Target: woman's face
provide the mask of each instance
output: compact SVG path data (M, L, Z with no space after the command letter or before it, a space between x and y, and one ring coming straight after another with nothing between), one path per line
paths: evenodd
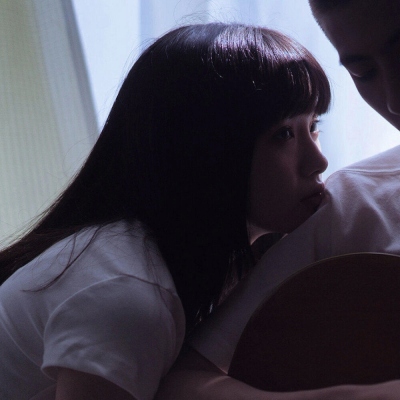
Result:
M271 128L257 139L253 155L250 184L248 223L251 242L264 233L271 232L290 233L314 213L322 201L324 190L324 185L321 180L321 173L327 168L328 162L321 152L318 138L319 133L315 114L297 116L283 120Z

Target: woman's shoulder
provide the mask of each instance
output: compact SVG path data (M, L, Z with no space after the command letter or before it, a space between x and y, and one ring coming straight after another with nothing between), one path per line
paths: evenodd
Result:
M153 391L178 354L183 340L185 325L184 312L164 262L157 252L157 247L142 228L121 221L101 227L91 227L57 243L35 260L19 270L0 288L0 300L5 311L0 313L0 330L8 331L6 338L11 337L23 354L28 354L40 363L46 374L55 379L57 370L61 366L73 369L82 369L99 375L99 365L103 377L113 381L132 393L144 391ZM131 380L137 370L143 371L143 379ZM66 270L65 267L75 256L79 256ZM103 355L107 353L107 363L102 365ZM0 343L4 340L0 334Z
M58 289L65 288L68 292L71 287L83 287L122 275L154 283L174 293L175 287L172 278L164 261L155 243L149 236L141 223L129 223L125 221L120 221L103 226L93 226L82 230L56 243L10 277L8 283L15 281L21 289L28 290L40 288L54 281L48 288Z
M149 239L143 229L122 221L101 227L92 227L84 230L55 244L30 263L16 271L0 288L0 299L16 315L25 316L27 321L32 314L37 314L42 326L46 326L48 320L62 305L83 299L79 304L90 303L87 299L91 299L98 308L103 308L106 294L115 295L114 300L123 304L135 303L140 304L141 299L160 306L178 310L179 315L181 305L172 278L153 241Z
M120 221L101 227L94 227L89 230L82 233L82 241L79 233L74 240L76 248L73 253L79 255L76 261L76 268L86 267L88 265L113 275L118 275L123 274L156 284L175 292L175 288L172 278L160 252L156 244L142 223L138 222L131 223L124 221Z

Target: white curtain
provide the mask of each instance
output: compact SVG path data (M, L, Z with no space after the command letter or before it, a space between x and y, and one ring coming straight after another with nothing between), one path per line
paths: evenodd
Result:
M364 103L356 91L348 74L339 64L337 54L312 17L307 0L113 0L110 6L111 0L96 0L96 10L92 9L93 0L73 0L80 28L93 89L99 123L102 125L122 78L137 55L150 41L172 28L182 24L212 21L234 21L266 26L280 30L296 39L311 50L324 67L331 81L334 95L331 111L328 115L322 117L322 128L321 142L330 164L325 176L346 165L384 150L400 143L400 134L380 116ZM102 38L94 44L92 38ZM95 51L100 42L104 46Z
M1 119L0 142L0 240L24 226L53 200L80 166L94 142L98 132L105 120L123 78L141 50L155 38L178 25L208 21L239 22L262 25L283 31L295 38L312 51L325 69L332 83L334 98L331 112L322 118L322 147L330 162L326 176L341 167L400 143L400 134L361 100L345 70L339 66L336 53L313 19L306 0L0 0L0 115Z
M67 1L49 0L0 0L0 206L0 238L2 239L24 226L50 203L56 196L81 163L96 138L97 125L84 62L71 3Z

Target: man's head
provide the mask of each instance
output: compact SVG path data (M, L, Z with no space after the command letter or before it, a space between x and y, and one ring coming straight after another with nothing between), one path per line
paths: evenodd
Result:
M359 92L366 102L398 129L400 129L400 0L309 0L311 8L316 19L328 38L338 51L340 61L349 72Z

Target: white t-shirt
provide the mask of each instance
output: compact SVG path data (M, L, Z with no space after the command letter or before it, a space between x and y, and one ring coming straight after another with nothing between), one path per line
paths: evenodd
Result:
M184 336L185 324L184 312L171 276L154 243L146 239L138 223L132 227L123 221L101 228L91 241L96 228L91 228L57 243L31 262L14 273L0 288L0 398L6 400L43 399L53 399L58 367L69 368L101 376L129 392L137 399L152 399L156 391L160 380L169 369L180 351ZM77 260L63 273L65 265L78 255ZM48 287L43 287L59 275L57 280Z
M193 347L221 369L227 371L235 349L241 334L250 317L257 307L272 290L285 279L300 269L318 260L337 255L356 252L376 252L400 254L400 145L390 150L340 170L329 177L326 183L328 194L318 211L303 224L272 247L263 257L248 277L240 283L229 298L196 331L190 341Z

